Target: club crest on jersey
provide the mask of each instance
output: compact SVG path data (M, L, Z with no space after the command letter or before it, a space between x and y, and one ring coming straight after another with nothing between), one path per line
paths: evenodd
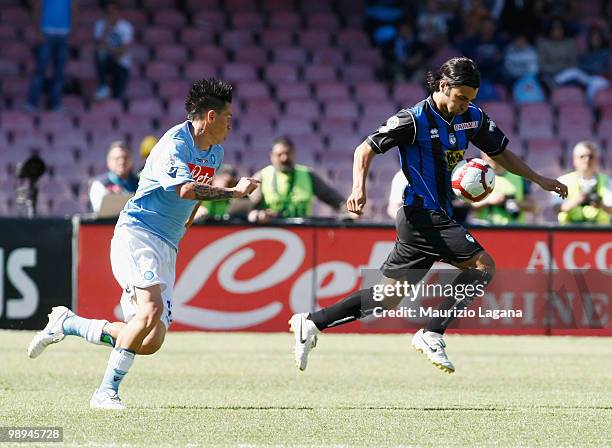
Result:
M439 132L437 128L434 128L430 129L430 139L439 138Z
M455 146L457 141L455 135L453 133L449 133L449 142L451 146Z
M215 173L215 169L211 167L199 165L191 164L193 163L188 163L189 170L192 177L195 181L200 182L204 182L208 180L213 177Z
M171 177L175 179L177 172L178 168L176 164L176 160L174 156L169 156L169 157L166 163L166 174Z
M477 128L480 122L476 121L470 121L472 122L459 123L454 125L454 130L456 131L470 129Z

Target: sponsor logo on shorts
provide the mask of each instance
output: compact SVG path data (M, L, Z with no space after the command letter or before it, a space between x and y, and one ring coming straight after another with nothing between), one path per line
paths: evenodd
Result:
M470 121L472 122L459 123L454 125L454 130L456 131L470 129L477 128L479 124L479 121Z
M213 177L215 173L215 169L211 167L199 165L191 164L193 163L188 163L189 170L192 177L196 182L205 182Z
M145 280L152 280L154 277L154 273L151 271L146 271L143 276L144 276Z
M468 233L466 233L466 236L465 234L467 240L472 243L475 243L475 241L473 237Z

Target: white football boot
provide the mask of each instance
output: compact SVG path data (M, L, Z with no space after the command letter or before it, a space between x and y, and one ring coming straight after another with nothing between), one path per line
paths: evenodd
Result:
M122 410L128 409L121 401L121 400L116 392L103 389L97 389L93 394L90 401L90 408L95 409Z
M309 313L301 313L299 314L294 314L289 321L290 327L290 331L294 333L295 340L294 351L294 357L297 368L302 371L306 370L309 352L317 345L318 334L320 331L310 319L307 319Z
M433 365L434 365L443 371L450 374L455 371L454 364L449 360L445 350L446 345L442 334L430 331L425 331L421 329L413 336L412 345L415 350L426 355Z
M31 358L36 358L43 352L48 345L60 342L65 338L63 330L63 322L69 317L73 316L75 314L63 305L58 307L53 307L51 313L48 315L49 321L45 328L36 334L30 343L27 350L28 356Z

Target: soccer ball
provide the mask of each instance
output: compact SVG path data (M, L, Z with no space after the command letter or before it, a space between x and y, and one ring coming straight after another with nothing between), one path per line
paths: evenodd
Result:
M451 177L452 188L455 194L462 199L468 202L478 202L486 198L493 190L495 183L495 175L492 167L483 160L478 158L473 158L460 162L453 170Z

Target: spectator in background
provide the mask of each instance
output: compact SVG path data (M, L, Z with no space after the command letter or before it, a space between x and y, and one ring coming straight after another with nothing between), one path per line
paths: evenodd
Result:
M107 155L107 162L108 172L96 177L92 180L89 194L93 211L98 213L104 196L109 194L126 193L135 193L138 186L138 178L132 171L132 157L129 149L125 143L121 141L113 141L110 146Z
M505 52L504 67L508 80L509 86L513 85L516 80L527 76L536 77L539 72L539 66L538 55L534 47L530 45L527 39L524 35L517 35L507 47Z
M417 33L421 42L425 45L433 52L439 44L447 42L448 32L448 23L450 18L448 13L442 10L439 0L427 0L424 8L420 10L417 16Z
M427 59L431 54L427 47L420 42L412 26L409 22L401 24L398 31L398 35L394 42L393 49L395 61L395 81L421 82L424 78L425 70L425 63Z
M228 199L213 201L202 201L198 210L195 216L194 223L203 222L209 220L226 220L235 217L247 215L241 211L248 211L250 207L249 199L245 198ZM239 178L237 170L232 165L223 165L215 174L211 183L214 187L232 188L237 185ZM246 202L245 207L238 208L234 206L237 201Z
M475 61L479 68L482 78L490 82L494 82L502 78L503 49L504 47L503 41L498 37L496 23L489 18L482 21L480 31L476 36L464 40L457 45L461 52Z
M494 170L496 177L493 192L486 198L480 202L472 203L472 206L476 211L473 221L478 223L483 222L489 224L501 225L525 222L525 212L535 212L536 208L535 203L530 196L531 190L531 183L522 177L509 172L485 154L481 152L481 158L487 162Z
M558 73L567 68L575 66L577 62L577 48L576 39L567 35L566 29L562 20L557 19L550 22L546 35L540 36L537 41L537 47L540 66L540 73L544 82L550 84L552 80Z
M35 71L32 79L28 98L24 106L26 111L35 111L38 107L39 100L45 85L45 73L50 61L53 68L53 75L51 79L49 95L49 106L51 110L58 111L62 109L61 98L64 82L64 71L69 55L68 40L73 24L76 20L77 12L77 0L34 0L33 13L38 35L38 44L36 51Z
M604 77L609 75L610 71L610 50L609 43L600 28L593 27L589 29L587 36L587 50L583 54L579 56L577 67L567 68L556 75L554 79L559 84L565 84L573 82L579 83L585 87L588 99L592 102L596 94L599 90L607 88L611 83Z
M270 154L271 164L254 174L255 178L261 180L261 188L257 190L250 196L254 209L249 214L249 222L265 222L272 218L308 217L312 215L312 205L315 197L337 210L345 209L344 198L321 178L309 168L295 163L295 148L293 143L288 137L281 137L274 141Z
M113 98L120 99L124 97L129 77L131 58L129 47L133 39L133 27L128 21L120 18L119 3L114 0L107 0L104 5L105 16L94 24L94 37L96 42L95 53L95 62L99 85L95 94L95 99L105 99L112 95Z
M568 197L564 200L553 196L553 205L558 214L559 224L590 223L606 225L610 223L610 213L612 213L612 181L608 176L598 171L598 157L599 149L596 143L588 141L580 141L573 149L573 164L576 171L563 175L558 179L568 187Z

